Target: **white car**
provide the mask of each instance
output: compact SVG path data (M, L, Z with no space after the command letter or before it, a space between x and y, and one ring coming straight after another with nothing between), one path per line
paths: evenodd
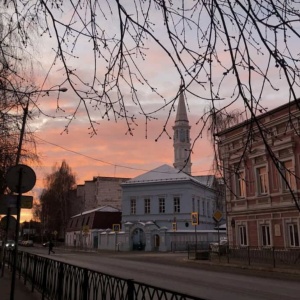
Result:
M210 243L210 245L209 246L211 251L214 252L222 254L226 253L227 248L228 244L228 240L227 239L223 239L218 243L219 242Z

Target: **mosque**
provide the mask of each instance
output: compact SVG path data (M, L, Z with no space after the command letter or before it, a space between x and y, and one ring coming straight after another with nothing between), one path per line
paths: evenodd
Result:
M216 179L213 175L199 176L192 176L190 125L187 114L184 96L182 92L179 97L173 133L174 162L172 166L164 164L152 170L131 179L114 179L115 183L121 187L120 202L118 206L111 207L102 201L95 203L94 196L87 203L94 203L95 207L89 206L87 211L71 218L66 237L66 243L72 245L82 238L82 229L73 224L83 224L90 229L85 232L86 245L94 248L127 251L138 249L148 251L169 251L187 246L188 243L217 241L216 221L212 218L215 211L219 210L222 202L220 188ZM96 214L100 216L109 215L106 219L114 220L115 224L111 224L108 228L100 228L91 224L95 224ZM118 222L118 212L122 213L120 218ZM99 183L99 177L93 184ZM80 187L79 192L83 192L83 187Z
M142 248L148 251L158 250L161 251L167 251L171 250L172 245L183 243L196 239L195 232L199 232L198 240L204 240L215 239L208 236L214 232L215 224L213 217L214 213L218 207L218 201L219 191L217 187L217 181L213 175L203 176L191 176L191 143L190 134L191 126L189 125L184 96L182 92L179 97L175 122L173 128L174 166L164 165L122 183L122 226L128 241L125 246L126 250Z

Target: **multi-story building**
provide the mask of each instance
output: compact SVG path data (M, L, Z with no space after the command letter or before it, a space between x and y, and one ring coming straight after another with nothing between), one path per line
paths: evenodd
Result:
M72 209L72 215L78 214L84 211L90 210L98 207L107 205L112 206L118 209L121 209L122 201L122 190L120 184L128 180L130 178L116 177L108 177L98 176L93 178L93 180L87 181L82 185L78 185L76 191L74 202L74 206Z
M108 205L105 205L91 210L85 211L77 215L72 216L69 221L66 231L65 243L69 246L87 246L97 248L98 246L98 232L105 230L112 230L114 224L120 226L121 220L121 212L120 210Z
M299 238L300 215L299 211L300 167L300 112L299 108L300 100L286 104L258 116L256 122L249 120L222 131L218 136L218 143L220 158L223 169L226 187L227 229L230 244L234 246L293 247L299 247Z
M209 232L214 230L215 223L212 217L217 204L214 176L206 176L205 184L187 174L167 165L163 165L155 169L130 180L122 184L123 194L123 200L122 221L123 227L129 236L129 249L136 248L141 244L147 250L170 250L171 242L178 241L184 242L195 241L195 231L207 241L213 238L208 236ZM192 213L196 213L196 218L193 225L191 217Z
M123 192L122 209L122 226L128 238L127 249L132 249L136 248L140 245L147 250L152 250L157 249L162 251L171 249L171 244L175 241L185 243L199 241L210 241L216 238L213 234L216 225L213 216L216 209L221 207L217 205L223 201L219 199L219 190L215 187L218 185L215 176L191 176L191 155L190 128L183 94L180 94L177 109L175 124L173 127L174 134L173 138L174 156L174 168L168 165L163 165L155 169L136 177L121 184ZM192 221L191 215L196 216L195 222Z
M174 152L174 167L164 165L131 179L123 178L111 178L97 177L91 182L86 181L84 186L78 186L77 193L84 207L83 211L92 209L98 206L111 205L117 208L122 207L122 220L119 231L109 227L104 231L94 226L89 234L92 238L89 246L92 246L91 241L99 241L97 247L101 249L114 249L127 250L138 249L166 251L171 250L173 243L182 243L186 248L187 242L207 242L214 241L220 237L219 233L214 229L216 225L213 216L214 212L222 207L221 203L219 185L215 177L211 175L201 176L191 176L191 153L190 130L183 94L179 98L178 107L175 121L173 142ZM75 230L70 227L68 238L69 244L73 237L72 232ZM222 232L223 236L227 232Z

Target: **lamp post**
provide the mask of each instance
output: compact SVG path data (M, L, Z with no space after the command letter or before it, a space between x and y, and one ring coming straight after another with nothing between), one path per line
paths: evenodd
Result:
M16 166L19 164L21 153L24 135L25 133L25 127L27 119L30 99L31 95L38 93L46 93L58 91L59 92L66 92L68 88L63 87L56 89L40 90L36 90L29 92L25 92L6 89L4 90L11 92L22 95L27 96L28 99L24 108L23 111L22 127L21 128L19 141L16 159ZM18 238L20 227L20 208L21 204L20 197L20 190L17 202L17 219L15 233L15 243L14 258L13 265L12 278L11 285L10 300L14 300L15 281L16 273L16 265L18 246ZM10 208L8 208L7 214L8 218L7 218L9 221L10 212ZM20 184L18 185L21 185L22 179L23 178L20 179Z

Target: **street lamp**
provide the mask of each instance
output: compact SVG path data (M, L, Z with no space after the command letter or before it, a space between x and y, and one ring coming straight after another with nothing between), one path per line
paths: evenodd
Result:
M5 89L4 90L18 94L20 94L28 97L28 99L25 107L23 110L23 115L22 124L19 141L16 160L16 165L18 165L19 164L22 147L23 139L25 131L25 128L28 112L30 96L36 93L46 93L58 91L59 92L66 92L68 88L62 87L57 89L40 90L36 90L29 92L25 92L13 90ZM13 266L12 277L10 297L10 300L14 300L15 281L16 273L16 266L18 246L18 238L20 227L20 197L18 197L17 204L17 219L15 231L15 246ZM9 218L10 214L10 208L8 208L7 215Z
M66 92L68 88L62 87L57 89L40 90L36 90L29 92L24 92L9 90L7 91L10 91L22 94L28 96L28 100L24 109L22 124L20 135L19 143L18 148L16 160L16 166L19 162L21 153L22 144L25 131L25 127L27 119L28 114L28 110L29 106L30 95L37 93L46 93L58 91L59 92Z

